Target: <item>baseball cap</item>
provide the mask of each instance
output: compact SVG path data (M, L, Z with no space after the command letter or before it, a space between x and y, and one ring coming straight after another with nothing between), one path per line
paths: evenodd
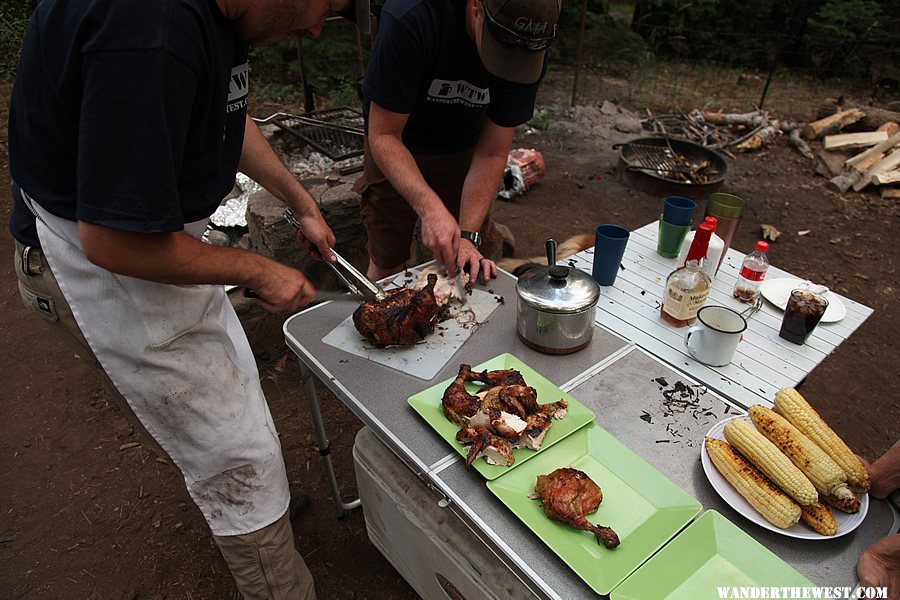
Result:
M546 52L555 36L561 8L561 0L480 0L483 18L481 51L480 55L485 68L493 75L512 82L527 84L535 83L541 75Z

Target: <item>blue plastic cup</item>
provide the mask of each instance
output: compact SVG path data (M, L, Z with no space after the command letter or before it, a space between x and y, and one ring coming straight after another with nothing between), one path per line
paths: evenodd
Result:
M611 224L597 226L595 234L595 244L593 260L592 275L598 284L606 286L613 285L621 266L625 249L629 236L629 231L619 226Z
M669 224L681 227L691 225L694 211L696 209L697 203L689 198L677 196L669 196L664 199L663 220Z

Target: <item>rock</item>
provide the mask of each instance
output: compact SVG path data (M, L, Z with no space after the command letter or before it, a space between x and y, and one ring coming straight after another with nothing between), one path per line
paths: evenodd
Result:
M249 198L247 212L248 236L248 249L300 270L306 275L317 289L335 289L340 282L328 266L312 257L294 237L292 227L283 219L285 205L263 188ZM336 236L335 250L364 273L367 268L366 236L359 210L360 196L352 190L352 180L322 178L306 183L310 192L316 200L325 219ZM235 289L229 295L257 358L264 361L276 359L283 354L284 338L281 328L289 314L274 315L263 310L254 301L244 298L241 291Z
M623 133L629 133L634 134L641 133L642 127L640 120L636 118L624 116L620 116L615 119L613 127L616 130Z
M617 105L605 99L600 107L600 113L607 115L614 115L618 113L619 109Z

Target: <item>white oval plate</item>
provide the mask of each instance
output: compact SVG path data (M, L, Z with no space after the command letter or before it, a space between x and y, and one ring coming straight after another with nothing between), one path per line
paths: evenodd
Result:
M790 278L765 279L760 286L760 294L767 300L782 310L786 308L788 299L792 290L810 285L808 281ZM828 302L828 306L820 322L827 323L841 321L846 315L846 307L837 295L829 290L825 295Z
M765 528L780 534L790 537L815 540L825 540L843 536L857 528L863 521L867 513L869 503L868 494L857 494L860 501L860 510L855 514L849 514L833 509L832 510L837 526L837 533L833 536L826 536L818 533L807 527L802 521L788 529L781 529L771 524L746 501L721 474L712 462L705 448L705 444L701 444L701 461L705 474L713 487L726 503L749 520ZM706 436L724 441L725 437L723 433L724 426L733 419L742 419L752 422L747 415L728 418L716 424L707 432Z

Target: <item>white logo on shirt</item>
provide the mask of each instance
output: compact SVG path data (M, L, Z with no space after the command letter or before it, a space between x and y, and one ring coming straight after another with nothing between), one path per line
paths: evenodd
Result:
M428 101L450 104L462 104L472 107L482 107L490 104L490 94L488 88L480 88L462 80L453 81L440 79L433 79L428 91Z
M249 64L246 62L241 65L232 68L229 84L228 100L227 112L231 113L244 108L247 104L247 99L249 87Z

